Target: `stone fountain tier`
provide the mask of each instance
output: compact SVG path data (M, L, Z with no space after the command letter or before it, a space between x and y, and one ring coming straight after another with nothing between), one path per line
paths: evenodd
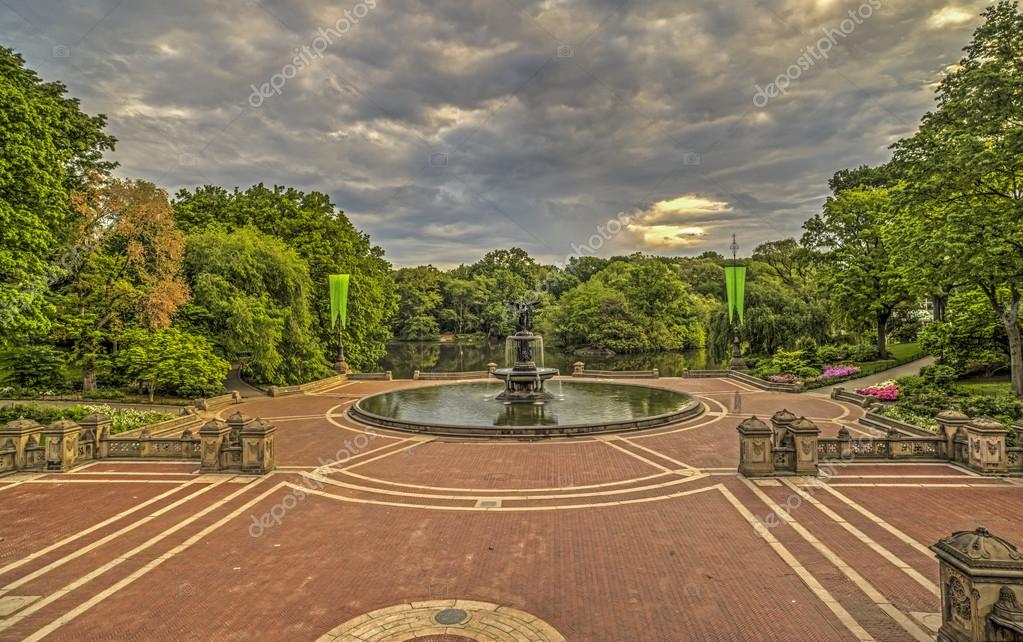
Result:
M532 363L518 364L510 368L501 368L494 370L493 376L505 382L505 390L497 395L496 399L503 401L528 403L553 399L555 397L544 389L544 382L555 376L558 371L553 368L538 368Z
M505 390L496 397L500 401L516 403L537 403L553 399L553 395L545 391L544 382L557 374L557 370L553 368L537 367L533 357L534 345L537 349L542 359L543 347L542 337L524 329L507 338L508 347L515 356L514 365L509 368L494 369L493 376L505 382Z

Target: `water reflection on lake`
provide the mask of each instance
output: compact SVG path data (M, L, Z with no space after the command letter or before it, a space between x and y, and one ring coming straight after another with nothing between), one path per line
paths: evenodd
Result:
M485 370L491 361L505 367L505 350L504 343L472 345L432 342L395 342L388 345L388 352L379 364L378 370L391 370L395 378L411 378L413 370L430 371L474 371ZM724 364L714 362L706 350L619 355L604 358L582 357L548 346L545 350L545 366L559 369L562 374L571 374L573 362L583 361L589 369L622 370L646 370L658 368L662 376L681 376L683 369L703 369L719 367Z

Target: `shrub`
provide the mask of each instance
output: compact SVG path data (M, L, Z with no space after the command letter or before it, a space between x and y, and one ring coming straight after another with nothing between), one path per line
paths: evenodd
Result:
M933 365L922 368L920 373L921 377L924 381L937 387L945 389L950 388L953 383L957 378L957 372L953 367L945 365Z
M811 379L819 377L821 375L821 371L815 368L811 367L803 367L797 369L795 373L798 376L803 379Z
M65 359L65 354L49 345L27 345L8 349L2 356L2 366L11 372L7 380L21 388L35 388L64 389L66 385L66 380L63 373L63 366Z
M830 345L826 345L818 348L817 351L817 357L823 364L834 363L841 361L847 358L847 351L842 348L842 347Z
M778 374L774 375L770 375L767 380L774 383L783 383L790 384L797 383L801 380L799 377L793 374Z
M795 373L800 369L810 367L806 359L804 352L799 350L793 351L787 351L780 349L775 352L772 358L773 368L780 373Z
M879 355L876 346L869 344L859 344L850 348L848 352L848 359L857 362L866 362L878 360Z
M82 398L88 400L113 400L125 398L125 394L123 391L116 389L99 389L82 393Z

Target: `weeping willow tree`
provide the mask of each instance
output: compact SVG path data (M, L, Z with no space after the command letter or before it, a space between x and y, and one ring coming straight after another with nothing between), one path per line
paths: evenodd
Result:
M818 301L807 301L793 296L772 282L764 280L754 280L747 286L745 319L740 328L740 334L750 354L773 354L779 347L792 347L800 337L810 337L819 343L824 343L829 339L830 319L827 308ZM711 359L718 360L729 354L731 348L732 334L725 305L720 303L711 315L708 344Z

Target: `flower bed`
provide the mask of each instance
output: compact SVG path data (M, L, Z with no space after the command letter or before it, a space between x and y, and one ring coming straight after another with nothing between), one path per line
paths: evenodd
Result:
M899 394L899 386L893 381L888 381L875 385L857 389L855 392L859 394L875 398L882 401L897 401Z
M824 368L818 380L841 378L848 377L856 374L860 372L860 368L855 366L847 365L829 365Z
M14 404L0 408L0 424L22 417L35 420L43 424L48 424L59 419L67 419L78 421L90 414L96 413L105 415L111 419L110 434L116 434L174 418L173 414L163 412L147 411L130 408L115 408L104 405L76 405L64 407L32 404Z

